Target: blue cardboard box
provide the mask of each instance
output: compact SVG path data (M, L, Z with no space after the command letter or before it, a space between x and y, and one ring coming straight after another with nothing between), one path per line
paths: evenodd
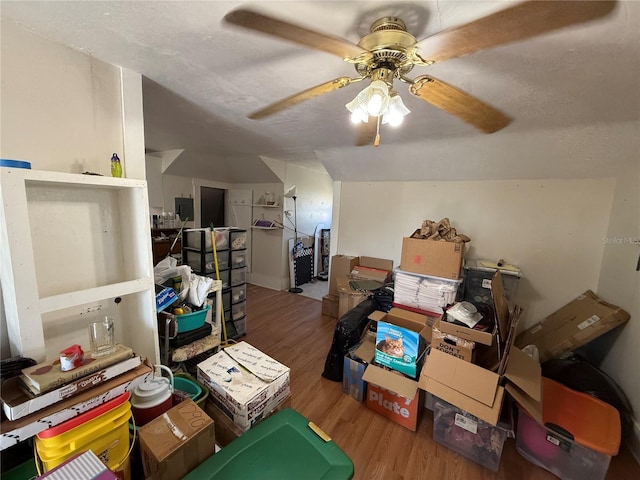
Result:
M421 358L421 354L424 350L424 342L421 341L421 336L418 332L390 323L378 320L376 338L376 346L374 359L379 364L385 366L402 373L412 378L416 378L418 372L418 368Z

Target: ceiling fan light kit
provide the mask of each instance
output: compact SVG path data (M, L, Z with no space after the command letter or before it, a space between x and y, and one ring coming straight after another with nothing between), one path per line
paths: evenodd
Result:
M615 0L602 1L560 0L549 1L527 0L458 27L448 28L418 41L407 29L405 22L400 18L389 16L378 19L371 25L370 32L356 44L342 38L322 33L246 9L238 9L227 14L224 19L227 23L267 34L335 55L354 65L359 76L355 78L339 77L283 99L249 115L253 119L261 119L302 102L364 80L371 81L346 107L351 113L351 120L359 125L357 145L379 144L379 124L399 125L409 112L393 85L394 79L407 84L412 95L470 124L484 133L493 133L506 127L512 120L509 116L469 94L429 75L421 75L413 79L406 76L415 67L427 67L435 63L464 56L478 51L527 39L566 27L595 20L609 15L617 5Z

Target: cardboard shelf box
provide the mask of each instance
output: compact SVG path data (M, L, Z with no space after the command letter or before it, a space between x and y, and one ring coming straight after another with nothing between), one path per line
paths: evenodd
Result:
M539 352L540 361L544 362L573 350L587 343L629 320L631 316L625 310L602 300L592 291L588 290L535 325L524 331L516 338L515 345L521 348L531 344L536 345Z

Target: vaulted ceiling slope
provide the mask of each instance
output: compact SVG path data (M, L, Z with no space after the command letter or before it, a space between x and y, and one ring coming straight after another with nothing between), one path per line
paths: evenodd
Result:
M411 112L400 127L381 126L381 147L355 146L356 132L344 107L368 82L358 83L307 101L261 120L250 120L247 115L278 100L337 77L357 77L354 67L333 55L224 23L222 17L237 8L249 7L296 24L357 43L377 18L389 15L401 17L418 40L447 28L461 25L513 5L514 1L438 1L419 2L289 1L248 3L211 1L89 2L43 2L1 1L1 16L48 39L143 74L146 148L150 151L184 150L168 173L232 182L274 182L276 177L261 160L262 156L315 166L319 161L336 181L532 178L578 178L610 175L621 164L638 160L640 113L640 1L619 1L614 11L604 18L432 65L414 68L411 75L431 74L477 97L515 120L504 129L489 135L411 95L404 83L396 87Z

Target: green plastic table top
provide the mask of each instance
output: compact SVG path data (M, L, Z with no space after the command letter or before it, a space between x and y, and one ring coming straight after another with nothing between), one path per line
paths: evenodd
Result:
M223 479L228 480L274 479L283 480L293 479L344 480L353 478L354 469L352 461L333 441L325 442L308 426L309 421L295 410L288 408L274 414L257 425L210 457L188 474L183 480Z

